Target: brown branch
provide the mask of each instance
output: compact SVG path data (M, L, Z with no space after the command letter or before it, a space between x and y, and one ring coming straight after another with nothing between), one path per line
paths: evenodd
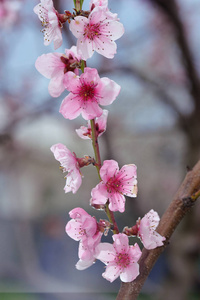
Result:
M185 178L171 203L161 219L160 223L157 230L161 235L166 237L166 241L165 246L161 247L151 250L143 249L141 258L139 263L140 267L140 275L133 282L127 283L122 283L120 290L117 297L117 300L133 300L137 298L144 283L148 276L156 261L167 245L170 238L172 234L180 222L193 205L195 201L198 197L200 188L200 160L194 167L193 169L188 172Z
M178 6L175 0L149 0L154 4L158 6L169 18L174 27L174 31L176 36L177 43L181 52L182 56L182 60L185 70L189 84L190 92L193 98L196 109L199 115L200 109L200 82L198 74L196 69L195 68L194 60L185 31L184 26L179 13Z

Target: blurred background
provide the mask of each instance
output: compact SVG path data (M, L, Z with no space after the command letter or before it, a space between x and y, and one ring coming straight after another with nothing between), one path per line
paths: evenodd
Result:
M100 261L85 271L77 271L74 266L78 260L78 243L68 237L65 232L65 226L69 219L68 212L75 207L79 206L98 218L106 218L103 212L94 211L89 205L90 191L98 182L95 168L91 166L83 169L84 178L82 186L75 195L64 192L65 179L49 148L54 144L63 143L80 157L86 154L93 156L91 143L80 139L74 130L87 123L81 117L72 121L66 120L58 112L62 100L68 92L55 99L48 94L48 80L36 71L34 64L37 57L45 53L54 52L53 45L44 47L40 21L33 11L34 6L38 4L38 0L0 0L0 6L0 192L0 300L85 299L115 299L120 283L119 279L111 284L101 277L105 267ZM101 77L106 76L116 81L121 87L121 92L116 101L109 107L107 131L100 139L101 159L116 159L120 166L134 162L138 167L138 177L139 191L137 199L127 199L125 214L115 213L121 231L125 225L132 226L135 222L152 208L162 215L172 199L188 169L193 167L200 157L200 36L200 0L109 0L109 7L113 13L117 13L125 28L125 33L121 39L117 41L118 49L113 61L96 54L88 61L88 66L98 68ZM142 290L139 299L156 299L169 300L200 299L200 205L199 201L176 230L167 249L157 262ZM77 42L65 23L63 30L63 46L56 51L64 54L65 48L69 48ZM73 11L73 0L54 0L54 6L61 14L65 10ZM85 0L83 9L88 10L89 1Z

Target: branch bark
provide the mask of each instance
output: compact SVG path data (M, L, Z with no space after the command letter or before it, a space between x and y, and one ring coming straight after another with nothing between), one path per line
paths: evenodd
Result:
M186 176L179 189L175 195L173 200L164 214L161 219L157 230L161 235L166 237L166 241L164 246L151 250L143 249L141 258L139 262L140 268L140 275L133 282L127 283L122 283L116 300L135 300L139 294L142 287L150 272L159 256L164 250L168 244L171 236L178 225L185 215L191 208L194 204L198 197L198 193L200 189L200 160L194 167L194 168L188 172Z
M174 27L174 31L176 36L177 43L181 52L183 65L188 79L190 92L193 98L195 106L195 110L199 115L200 109L200 84L199 77L197 71L195 67L193 55L191 50L189 46L189 44L183 23L180 16L178 6L175 0L149 0L154 4L166 14L169 18Z

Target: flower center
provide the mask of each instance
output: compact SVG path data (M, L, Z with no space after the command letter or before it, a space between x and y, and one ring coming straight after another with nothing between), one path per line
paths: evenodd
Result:
M117 265L121 268L126 268L130 263L130 259L128 254L126 253L118 253L115 258L115 261Z
M91 40L94 40L94 38L99 36L100 34L101 36L100 29L100 24L87 24L84 29L84 33L83 35L87 38Z
M86 234L85 228L84 230L80 225L78 233L80 236L85 236Z
M83 83L80 88L79 91L79 95L83 100L84 101L93 100L93 97L94 99L96 92L95 94L95 89L96 85L92 82L89 84Z
M110 178L106 184L107 188L108 193L109 192L112 192L113 190L117 192L119 192L120 182L118 180L111 178Z
M65 66L64 69L64 74L70 71L74 72L74 71L78 66L79 63L77 59L76 58L72 58L74 57L70 54L69 53L69 58L65 57L67 56L63 54L60 58L60 59Z

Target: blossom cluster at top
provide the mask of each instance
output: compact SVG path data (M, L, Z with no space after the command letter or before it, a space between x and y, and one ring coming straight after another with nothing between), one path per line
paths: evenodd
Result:
M100 77L97 70L86 66L87 60L96 52L109 59L113 58L116 53L117 47L115 41L123 35L124 27L119 21L117 14L109 12L107 0L91 0L88 12L82 10L83 0L79 1L74 0L75 8L73 13L66 10L62 15L54 8L53 0L41 0L39 4L34 7L34 11L38 16L43 26L44 44L48 45L53 41L55 50L62 46L62 29L65 22L69 22L69 29L77 39L77 43L69 49L65 49L64 53L57 52L44 54L37 58L35 65L37 70L44 76L50 80L48 88L51 97L58 97L65 91L69 92L62 102L59 111L64 118L71 120L81 115L87 122L87 126L82 126L75 131L81 139L92 139L95 155L95 159L87 155L80 158L60 142L51 147L54 156L60 163L61 169L66 175L65 193L71 192L76 194L82 183L82 174L80 169L91 164L97 168L100 182L91 190L90 205L96 209L103 209L107 214L109 220L97 220L80 207L75 208L69 212L70 219L65 228L67 234L73 239L80 242L78 252L79 260L76 265L77 269L82 270L91 266L98 259L107 265L103 277L111 282L118 277L125 282L129 282L135 279L139 274L139 266L138 262L142 253L137 243L129 246L129 236L138 236L146 249L152 249L163 245L165 238L156 231L159 221L158 215L153 209L130 228L126 227L120 234L112 213L118 211L122 214L125 210L125 195L134 199L137 195L137 168L135 164L127 164L120 168L116 160L105 160L101 165L98 142L98 138L106 131L108 111L102 108L113 103L119 94L121 87L114 81L106 77ZM113 244L101 242L102 235L107 235L109 230L113 230Z

